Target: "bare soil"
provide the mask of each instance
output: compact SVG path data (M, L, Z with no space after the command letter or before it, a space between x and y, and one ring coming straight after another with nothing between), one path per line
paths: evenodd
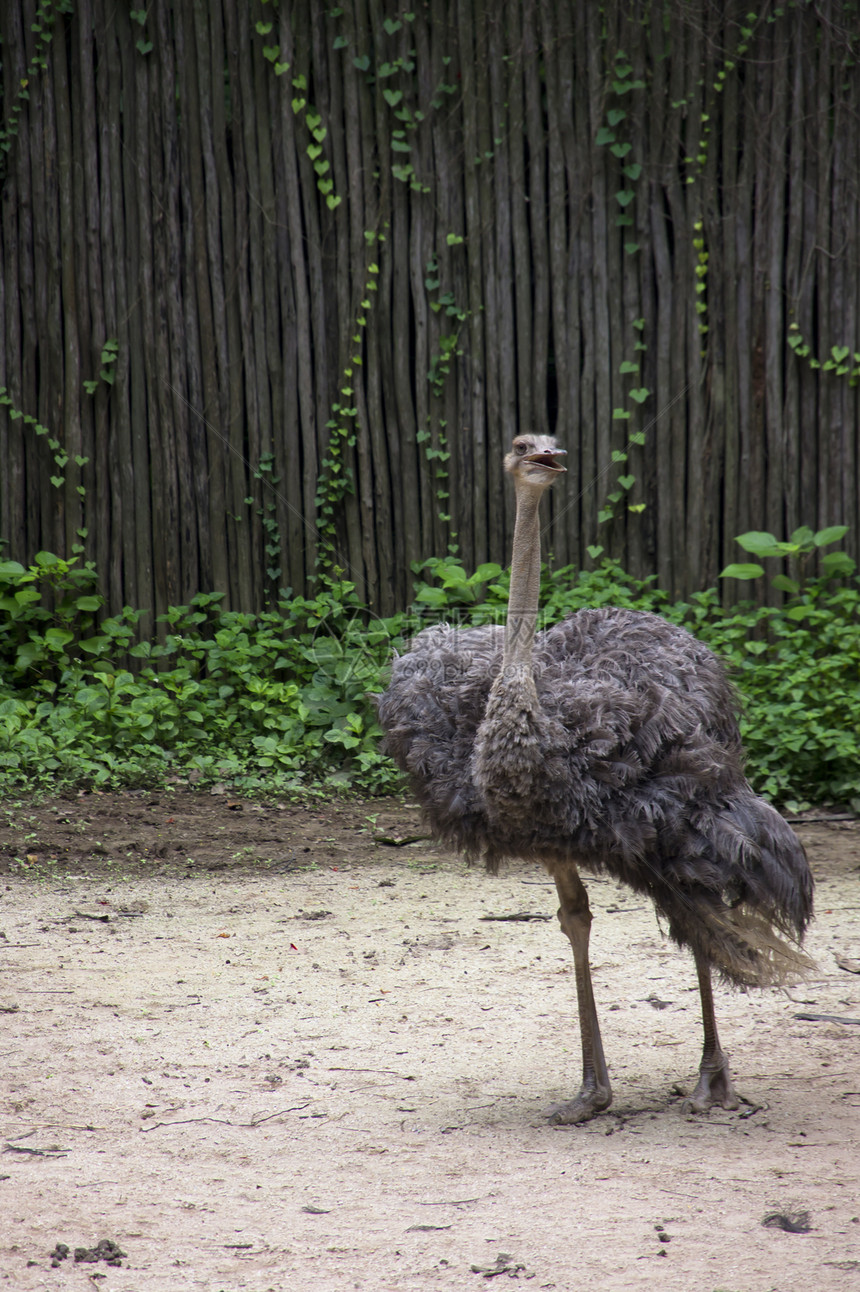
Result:
M808 945L818 967L808 981L791 991L717 992L721 1032L744 1103L738 1112L685 1117L681 1099L694 1083L700 1048L698 1001L691 961L664 939L649 905L610 882L591 881L595 984L616 1098L610 1112L580 1127L550 1127L545 1112L578 1088L578 1037L570 951L555 922L554 889L541 872L522 866L491 879L431 846L414 809L394 802L338 802L319 808L231 801L226 795L156 792L0 804L2 1088L0 1092L0 1285L16 1289L239 1290L461 1290L518 1281L537 1289L621 1291L646 1286L680 1292L805 1292L860 1287L860 829L855 821L798 825L817 876L817 916Z

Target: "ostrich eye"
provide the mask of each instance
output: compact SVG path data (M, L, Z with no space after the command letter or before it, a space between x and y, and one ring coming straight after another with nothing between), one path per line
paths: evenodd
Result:
M523 441L517 441L514 445L515 452L519 455L525 454L527 450L527 444Z

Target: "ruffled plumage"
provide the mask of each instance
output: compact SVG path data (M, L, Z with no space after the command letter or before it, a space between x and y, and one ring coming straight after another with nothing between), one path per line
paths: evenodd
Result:
M390 685L377 704L385 748L407 775L436 837L495 868L505 856L535 859L552 871L571 862L593 872L605 872L651 897L674 939L706 957L726 978L739 983L776 982L799 958L773 930L800 939L812 913L812 880L802 846L780 815L753 792L744 775L735 694L717 657L687 632L652 614L617 608L584 609L535 637L532 678L500 677L505 631L499 627L427 629L417 635L407 653L393 663Z

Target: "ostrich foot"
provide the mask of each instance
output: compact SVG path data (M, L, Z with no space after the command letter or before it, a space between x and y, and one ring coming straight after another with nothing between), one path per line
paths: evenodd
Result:
M692 1094L682 1102L683 1113L707 1113L712 1106L717 1105L727 1110L736 1110L740 1104L740 1099L735 1090L730 1076L727 1056L720 1049L701 1064L698 1082Z
M608 1108L612 1101L612 1092L608 1086L596 1085L582 1088L576 1098L554 1108L549 1118L549 1123L553 1125L572 1125L588 1120Z

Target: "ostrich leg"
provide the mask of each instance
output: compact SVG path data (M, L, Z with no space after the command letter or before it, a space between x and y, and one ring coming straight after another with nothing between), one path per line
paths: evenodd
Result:
M609 1107L612 1097L610 1083L603 1050L592 987L588 953L590 930L592 919L586 890L573 865L558 869L554 877L560 901L558 916L563 931L570 941L573 949L583 1062L582 1086L576 1098L558 1107L550 1117L551 1123L564 1125L578 1123Z
M728 1110L738 1109L740 1101L734 1089L729 1072L728 1057L720 1048L715 1018L710 965L701 956L695 956L702 1006L704 1033L704 1044L697 1085L691 1096L684 1101L683 1108L685 1112L707 1112L715 1103Z

